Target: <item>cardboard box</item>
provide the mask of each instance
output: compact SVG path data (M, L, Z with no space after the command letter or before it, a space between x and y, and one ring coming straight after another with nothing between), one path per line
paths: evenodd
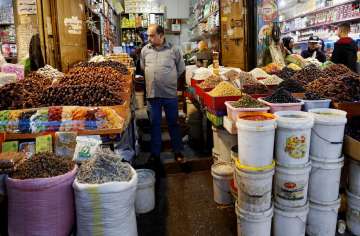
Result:
M353 159L359 161L360 161L360 142L357 140L349 136L345 136L344 143L344 154L348 155L349 156Z

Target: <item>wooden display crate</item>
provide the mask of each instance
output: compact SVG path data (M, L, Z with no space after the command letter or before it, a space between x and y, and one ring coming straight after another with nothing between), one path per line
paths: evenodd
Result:
M344 143L344 154L348 155L349 156L353 159L359 161L360 161L360 142L357 140L349 136L345 136Z
M336 109L342 110L347 112L347 117L350 118L356 116L360 116L360 102L345 102L341 103L333 102L332 106Z

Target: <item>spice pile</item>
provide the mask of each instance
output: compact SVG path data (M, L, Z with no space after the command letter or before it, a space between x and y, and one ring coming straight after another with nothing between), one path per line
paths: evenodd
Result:
M45 65L44 67L37 70L36 73L37 73L47 78L51 79L55 79L64 77L64 74L56 69L49 65Z
M221 81L222 83L222 79L218 76L214 75L212 75L208 77L207 78L204 82L200 83L199 87L203 89L212 89L216 87Z
M78 172L77 177L77 182L85 184L102 184L110 182L119 182L130 181L132 177L132 171L130 165L127 163L122 162L120 158L115 156L113 153L107 153L103 149L101 153L95 153L94 157L87 161L83 162Z
M305 87L307 91L317 93L324 98L329 98L336 102L352 102L360 100L360 78L356 73L347 74L341 75L335 77L321 78L314 81L309 84Z
M255 83L257 84L248 85L244 85L242 91L247 94L267 94L269 93L269 89L266 86L266 85L259 83Z
M241 72L239 78L242 85L259 85L260 83L256 80L252 74L245 72Z
M270 76L264 79L260 80L260 81L262 84L271 86L272 85L276 85L280 84L283 80L277 76L275 75L271 75L273 76Z
M267 78L272 76L268 74L265 71L260 68L256 68L254 69L249 72L255 79L262 78Z
M279 84L279 88L283 88L292 93L301 93L305 92L305 89L299 81L292 79L288 79Z
M230 102L231 105L235 108L261 108L266 106L264 104L260 102L248 95L243 95L238 101Z
M75 165L73 161L65 159L58 157L51 153L43 153L34 155L31 159L28 159L19 164L14 172L10 174L10 177L16 179L27 179L42 178L46 178L53 177L65 174L69 172L74 169Z
M219 84L208 94L212 96L212 97L216 97L231 96L241 96L242 94L241 90L238 89L234 87L234 86L227 82L224 81Z
M298 81L304 85L306 85L309 83L322 77L327 77L326 74L317 67L314 65L308 65L301 70L296 73L291 79L297 80Z
M265 101L272 103L298 103L301 101L299 101L291 95L292 94L283 88L279 88L281 89L278 89L270 96L264 98Z
M274 74L276 75L282 79L285 80L290 79L296 72L296 71L290 68L286 67L285 66L282 70Z
M223 74L228 80L233 81L239 79L240 75L241 74L237 71L233 69L230 70Z

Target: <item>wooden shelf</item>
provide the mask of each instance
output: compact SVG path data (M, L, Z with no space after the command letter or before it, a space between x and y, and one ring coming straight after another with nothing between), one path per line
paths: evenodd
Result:
M219 12L219 10L217 10L211 13L205 17L204 17L201 19L197 21L195 25L191 26L190 30L192 30L197 27L199 23L203 23L207 22L207 21L209 17L214 15L214 14Z

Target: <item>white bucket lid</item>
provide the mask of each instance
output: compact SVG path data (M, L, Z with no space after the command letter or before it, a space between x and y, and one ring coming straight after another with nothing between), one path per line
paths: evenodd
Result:
M276 172L283 174L296 175L308 173L311 171L311 161L309 161L309 162L303 165L294 166L290 166L277 164L276 167Z
M279 128L295 129L299 129L303 130L304 129L308 129L312 128L314 124L314 120L313 116L306 112L298 111L279 111L274 114L277 118L277 124Z
M338 169L343 167L344 165L344 156L340 157L342 158L334 159L327 159L319 158L312 156L310 156L310 158L312 162L312 166L317 168L324 169Z
M346 190L346 191L348 198L348 205L351 206L353 207L351 208L357 208L355 209L360 210L360 196L358 196L352 193L348 190Z
M231 164L229 163L225 163L222 162L214 164L211 167L211 171L213 176L218 176L227 177L231 179L233 178L233 174L234 170Z
M138 182L137 186L140 187L140 188L149 186L154 184L155 182L155 172L149 169L137 169L136 171L138 175Z
M236 200L235 206L235 210L236 214L239 218L243 218L247 220L247 221L256 222L263 222L268 220L272 218L274 209L273 206L269 207L271 208L267 210L262 212L252 212L242 209L238 206L238 202Z
M335 211L337 212L340 207L341 199L342 198L338 198L338 199L332 202L326 203L328 202L324 202L310 201L310 208L313 208L322 211Z
M306 205L301 207L287 207L282 205L275 202L274 212L281 215L288 217L293 217L291 218L300 217L305 223L307 215L309 211L309 203L306 203Z
M347 112L340 110L336 109L324 108L319 108L317 109L313 109L309 110L309 113L312 113L315 119L315 123L326 125L342 125L346 124L347 120L346 116L347 114Z

